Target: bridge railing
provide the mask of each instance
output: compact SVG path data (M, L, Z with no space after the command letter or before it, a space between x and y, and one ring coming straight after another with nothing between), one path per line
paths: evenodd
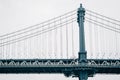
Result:
M120 60L113 60L115 61L109 60L110 61L104 60L88 60L86 64L83 65L83 64L78 63L78 60L68 60L70 61L59 60L55 61L49 60L44 61L40 60L28 61L22 60L24 61L19 61L13 60L9 61L5 60L7 61L0 60L0 67L56 67L54 66L61 67L66 67L64 66L69 67L79 66L82 67L120 67Z

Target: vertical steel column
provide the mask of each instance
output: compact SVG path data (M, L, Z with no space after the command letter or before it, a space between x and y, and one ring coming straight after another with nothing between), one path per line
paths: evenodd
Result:
M79 80L87 80L88 79L88 75L87 71L80 71L79 76Z
M87 51L86 53L85 47L85 43L84 30L84 22L85 10L82 6L82 4L80 4L80 8L78 8L78 15L77 13L78 17L77 20L79 27L79 42L80 40L79 45L79 54L78 52L79 58L78 57L79 60L79 65L85 65L87 60L86 57ZM80 70L79 76L79 80L87 80L88 79L88 75L87 71L83 69L84 70Z
M86 62L86 54L87 52L85 50L85 43L84 30L84 22L85 10L82 6L82 4L80 4L80 8L78 8L78 14L77 12L78 17L77 20L79 27L79 42L80 40L79 45L79 55L78 53L79 57L79 62L82 63Z

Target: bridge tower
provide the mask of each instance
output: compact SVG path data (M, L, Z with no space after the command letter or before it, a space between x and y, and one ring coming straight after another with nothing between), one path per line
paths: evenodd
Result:
M85 65L87 61L87 54L86 56L87 52L85 49L85 42L84 29L84 22L85 10L82 6L82 4L80 4L80 8L78 8L77 17L78 17L77 20L79 27L79 47L78 60L80 65ZM81 69L78 77L79 77L79 80L87 80L88 76L88 74L86 70L85 69Z

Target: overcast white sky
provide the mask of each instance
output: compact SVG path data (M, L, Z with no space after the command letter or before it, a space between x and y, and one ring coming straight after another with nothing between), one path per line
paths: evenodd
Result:
M60 15L72 10L76 9L79 7L80 3L83 3L83 6L88 9L93 11L107 16L112 18L120 20L120 0L0 0L0 35L1 35L17 30L27 27L31 25L36 24L42 22L51 18L53 18ZM16 74L12 75L13 74L0 74L0 80L79 80L76 78L67 78L62 75L49 75L41 74L43 75L37 74L18 74L20 75ZM95 75L95 77L94 78L90 78L87 80L104 80L102 79L111 80L118 80L120 79L120 75Z

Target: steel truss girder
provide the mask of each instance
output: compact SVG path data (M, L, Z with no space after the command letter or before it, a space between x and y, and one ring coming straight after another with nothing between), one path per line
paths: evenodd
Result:
M116 59L118 60L114 60L110 59L112 60L108 59L110 60L104 59L88 59L86 64L85 65L79 64L78 63L78 59L26 59L28 60L22 59L9 59L7 60L0 60L0 73L62 73L66 75L67 76L71 76L75 77L80 75L79 73L82 71L86 71L88 75L89 76L93 76L95 74L99 73L116 74L120 74L120 60Z

